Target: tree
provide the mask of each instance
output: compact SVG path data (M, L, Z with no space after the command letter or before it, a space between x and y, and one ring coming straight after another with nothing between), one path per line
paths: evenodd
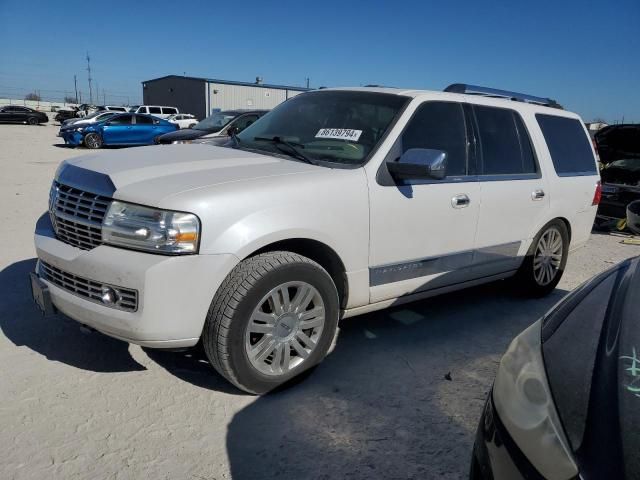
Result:
M25 100L36 101L41 101L41 97L38 94L34 93L30 93L25 96Z
M67 96L64 97L64 102L67 103L77 103L75 97Z

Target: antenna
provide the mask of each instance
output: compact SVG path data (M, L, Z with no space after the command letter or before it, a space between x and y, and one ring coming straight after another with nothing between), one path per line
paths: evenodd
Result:
M91 74L90 57L88 51L86 56L87 64L88 79L89 89L89 104L93 104L92 89L92 79Z

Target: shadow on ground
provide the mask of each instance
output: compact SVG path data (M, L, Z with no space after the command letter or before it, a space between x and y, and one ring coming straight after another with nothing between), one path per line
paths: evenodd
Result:
M513 337L538 318L567 292L558 290L545 299L524 299L506 291L508 282L504 281L344 321L335 350L308 378L291 388L262 397L235 415L228 428L227 447L233 479L283 478L346 479L463 478L467 476L475 429L500 358Z
M97 372L118 372L144 370L145 368L133 359L129 352L129 345L101 334L86 335L81 332L78 323L61 315L44 318L32 301L28 274L35 269L36 259L30 259L17 262L0 271L0 328L5 336L16 345L26 347L44 356L50 360L61 362L81 369Z

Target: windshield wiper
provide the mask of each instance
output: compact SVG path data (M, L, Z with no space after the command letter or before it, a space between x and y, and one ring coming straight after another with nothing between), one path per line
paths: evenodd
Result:
M302 144L285 140L278 136L273 137L254 137L254 141L265 141L272 142L281 152L286 153L280 146L285 145L289 150L288 154L305 162L314 165L318 164L298 149L301 148L305 148Z

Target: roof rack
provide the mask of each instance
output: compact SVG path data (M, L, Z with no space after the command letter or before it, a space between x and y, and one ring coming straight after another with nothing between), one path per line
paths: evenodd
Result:
M531 95L508 91L478 86L456 83L458 84L452 84L444 89L445 92L456 93L485 96L495 98L500 98L527 103L529 103L554 108L563 109L563 107L553 99L533 96Z

